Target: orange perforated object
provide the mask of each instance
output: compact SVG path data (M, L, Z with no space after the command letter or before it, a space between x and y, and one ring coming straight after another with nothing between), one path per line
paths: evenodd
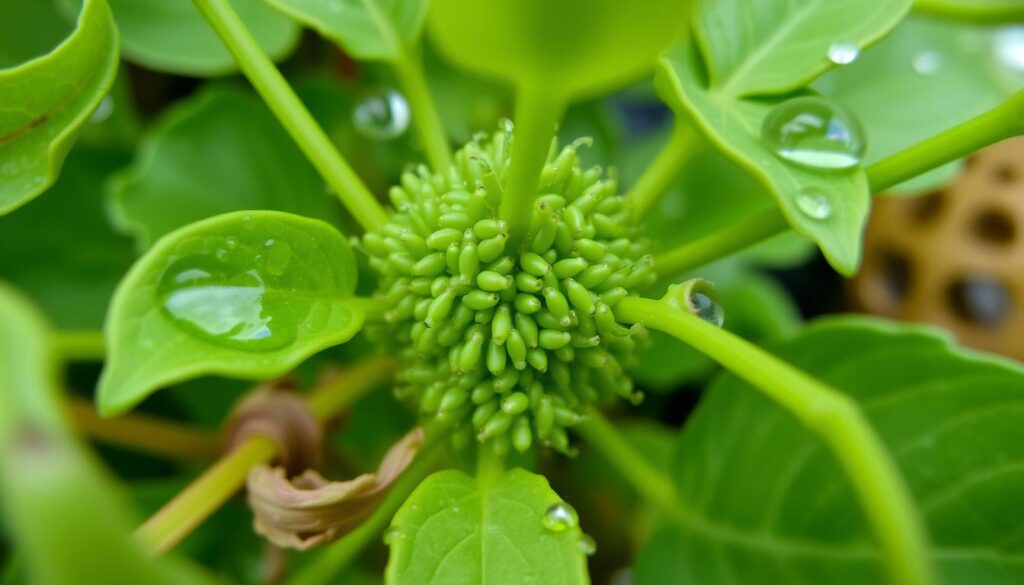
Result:
M950 185L921 198L878 198L874 203L865 239L865 252L862 270L849 284L849 298L856 309L898 319L930 323L949 329L963 344L1024 360L1024 136L999 143L972 156L959 176Z

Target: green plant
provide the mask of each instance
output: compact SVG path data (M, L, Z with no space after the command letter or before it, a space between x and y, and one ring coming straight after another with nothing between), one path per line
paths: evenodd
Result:
M329 582L380 582L369 547L380 538L389 546L384 583L585 583L611 572L602 559L606 545L641 583L1014 583L1023 579L1019 533L1024 371L1018 364L964 351L934 331L862 317L828 317L803 326L790 297L762 269L796 264L816 246L839 274L855 273L872 195L911 192L949 179L944 167L984 146L1024 132L1020 29L984 28L1024 20L1019 1L950 1L614 0L193 0L193 5L147 0L11 0L0 12L0 166L0 256L0 331L0 504L12 551L0 557L2 583ZM214 76L241 70L269 111L241 84L215 80L150 121L131 104L145 82L116 74L121 57L167 75ZM611 123L606 94L649 102L651 71L657 96L675 115L670 129L636 141ZM659 404L683 383L707 388L680 431L608 420L644 403L644 389ZM80 443L75 427L98 439L185 462L161 482L142 482L148 459L104 450L104 460L131 482L122 492ZM60 365L101 362L95 409L57 391ZM312 28L366 68L343 84L324 74L328 44L312 40L295 54L301 24ZM291 555L260 545L231 496L247 483L257 531L278 545L323 550ZM232 447L187 486L182 478L221 452L211 427L225 428ZM378 472L331 484L304 468L366 472L382 460ZM95 373L72 369L67 385L91 390ZM133 504L156 512L133 535ZM401 91L359 96L389 78ZM282 574L254 569L261 557L266 565L291 561ZM993 34L1003 37L1003 61L990 59ZM508 87L514 91L512 119L501 119ZM324 434L334 461L317 465ZM340 375L317 377L331 363L345 364ZM157 559L184 541L187 555Z

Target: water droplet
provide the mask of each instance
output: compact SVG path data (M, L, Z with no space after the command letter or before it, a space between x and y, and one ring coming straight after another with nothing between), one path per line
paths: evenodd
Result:
M850 64L858 58L860 51L856 44L844 42L836 42L830 46L827 53L829 60L838 65L843 65Z
M278 242L272 239L266 241L264 245L265 251L264 258L266 269L271 275L280 276L284 274L292 256L291 246L285 241Z
M1019 74L1024 73L1024 26L1016 26L1002 29L996 35L994 41L994 49L995 55L998 61L1012 72Z
M158 294L164 311L182 328L219 345L259 351L277 349L290 343L295 339L297 322L306 315L296 314L296 307L268 292L265 274L259 270L253 254L244 248L229 254L224 247L210 252L188 255L174 260L162 274L158 287ZM275 320L273 315L287 314L287 319Z
M553 532L561 532L578 526L578 516L574 508L567 503L563 502L559 502L550 506L545 512L543 519L543 524L545 528Z
M840 170L857 166L863 158L866 146L863 132L859 123L851 113L837 104L818 97L806 96L788 100L775 107L766 117L762 126L762 137L768 145L779 157L802 166L819 170Z
M697 290L691 290L687 299L687 303L691 313L703 320L717 327L721 327L724 322L724 310L721 305L707 293Z
M596 541L589 534L582 534L578 540L578 546L580 551L586 556L590 556L596 553L597 548Z
M404 538L405 535L401 528L392 525L383 535L383 542L388 546L394 546L400 539Z
M912 56L911 63L913 70L918 74L925 77L930 77L939 73L944 65L944 59L941 53L933 50L921 51Z
M101 101L89 118L89 122L95 124L101 123L110 118L114 110L114 103L111 96L106 96Z
M796 205L801 212L812 219L827 219L832 213L832 202L827 192L822 189L815 187L806 187L797 194L796 201Z
M377 140L391 140L403 134L409 126L411 115L409 105L402 94L393 90L371 96L360 103L353 112L353 122L358 131L370 138Z
M234 250L238 245L238 239L234 237L226 237L225 243L228 249Z

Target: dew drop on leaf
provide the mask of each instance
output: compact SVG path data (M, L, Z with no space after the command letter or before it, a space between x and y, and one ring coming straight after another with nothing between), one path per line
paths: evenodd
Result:
M383 534L383 541L386 546L394 546L398 541L404 537L404 532L398 526L392 526Z
M265 250L264 255L265 264L267 272L275 276L280 276L284 274L289 264L292 254L290 245L287 242L270 239L265 242L264 246Z
M691 313L704 321L709 323L717 327L721 327L724 322L724 309L716 300L709 295L698 290L691 290L686 301Z
M911 64L914 71L919 75L925 77L930 77L938 74L944 66L944 59L940 52L932 50L925 50L914 54L911 59Z
M858 58L860 51L856 44L844 42L835 42L829 48L827 54L830 61L837 65L843 65L850 64Z
M826 191L817 187L810 186L802 189L797 195L796 200L796 204L799 210L805 215L813 219L825 219L831 216L833 208L831 199Z
M112 96L108 96L104 97L89 118L89 122L93 124L98 124L103 122L110 118L114 111L114 104Z
M866 146L863 130L853 114L837 104L818 97L806 96L788 100L778 105L766 116L762 126L762 138L775 154L783 159L811 169L827 171L847 169L859 165L863 158Z
M248 253L241 250L230 254L221 253L197 254L182 257L172 262L162 275L157 290L164 311L178 327L215 344L249 350L265 351L280 348L295 340L296 328L293 322L276 323L269 309L277 308L272 297L268 295L266 275Z
M580 551L587 556L591 556L596 553L597 548L596 543L593 537L587 534L582 534L578 540L578 546Z
M402 94L393 90L372 95L360 102L353 111L353 122L357 130L364 135L375 140L391 140L403 134L408 128L411 117L410 107Z
M578 515L574 508L566 502L560 502L550 506L545 512L543 519L543 524L545 528L553 532L559 533L578 526Z

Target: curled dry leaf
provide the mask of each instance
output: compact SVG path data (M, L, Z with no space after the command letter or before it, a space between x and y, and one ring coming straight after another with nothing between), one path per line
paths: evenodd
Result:
M225 432L225 442L229 450L239 445L251 436L262 435L271 438L276 445L277 461L286 469L292 472L299 472L319 465L323 438L322 426L301 396L295 392L294 384L285 378L262 385L246 396L235 405Z
M372 514L386 494L391 485L412 461L424 438L424 431L418 427L406 435L388 451L375 474L364 474L347 481L331 482L314 470L308 470L290 481L283 467L258 466L251 471L248 480L249 503L255 514L254 529L278 546L304 550L330 542L356 528Z

